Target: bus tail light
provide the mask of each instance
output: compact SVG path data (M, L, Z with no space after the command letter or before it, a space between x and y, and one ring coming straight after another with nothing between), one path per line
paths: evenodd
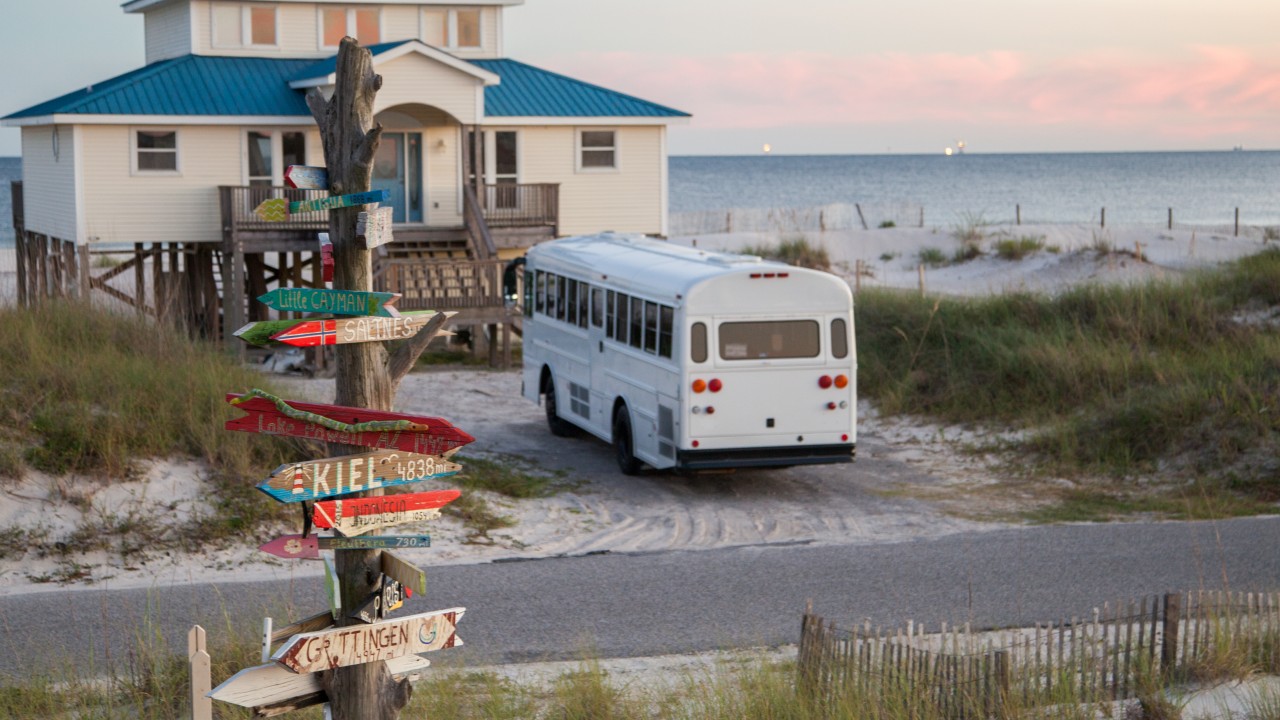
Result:
M837 404L834 402L828 402L827 405L827 409L830 410L834 410L837 408Z
M833 382L832 378L828 375L822 375L818 380L818 384L820 388L825 389L832 387Z
M843 389L848 386L849 380L847 376L842 374L838 374L834 379L834 383L835 387L839 389Z
M695 449L699 447L700 443L698 440L695 439L691 441L691 446Z
M706 414L711 415L709 414L714 414L715 410L713 406L707 406L705 410Z
M842 434L841 437L841 441L843 442L847 442L849 438L848 434Z
M719 391L723 388L722 382L718 379L712 379L708 385L709 390L714 393Z
M701 393L705 391L707 387L707 385L705 381L701 379L695 379L692 384L692 389L694 393Z

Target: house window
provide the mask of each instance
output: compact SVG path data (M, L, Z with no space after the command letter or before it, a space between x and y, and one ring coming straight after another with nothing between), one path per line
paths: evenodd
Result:
M380 23L380 11L375 8L320 8L320 16L321 46L325 48L337 48L344 36L352 36L363 45L369 45L381 42Z
M274 47L278 45L277 32L277 11L275 6L234 3L214 3L212 7L212 31L214 47L225 48L256 47Z
M437 47L449 49L474 49L482 47L481 9L455 9L423 8L420 20L420 35L423 42Z
M133 144L134 172L140 174L177 174L179 170L176 130L147 129L133 131Z
M288 165L302 165L306 164L305 141L305 133L300 131L289 131L251 130L246 133L246 179L249 187L271 187L284 185L283 174Z
M612 170L617 169L617 158L616 131L610 130L581 130L578 135L579 155L578 169L590 171L595 170Z

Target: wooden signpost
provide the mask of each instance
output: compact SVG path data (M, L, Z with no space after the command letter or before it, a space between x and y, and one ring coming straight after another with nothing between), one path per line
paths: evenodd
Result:
M285 559L321 560L320 550L356 550L402 548L426 548L431 546L430 535L417 535L347 537L310 535L305 537L298 535L284 535L260 546L260 550Z
M327 169L323 167L299 165L289 165L284 174L284 182L290 187L301 189L328 190L329 186Z
M426 417L332 405L287 401L293 409L318 416L332 422L324 424L291 417L280 410L275 403L261 397L252 397L235 405L248 413L245 417L227 421L224 427L229 430L300 437L326 442L377 448L394 448L423 455L441 455L474 441L473 437L442 418ZM403 429L370 429L369 423L403 423ZM246 396L228 392L226 398L229 403Z
M319 501L313 505L312 521L316 527L336 530L349 537L362 534L379 528L433 519L441 514L439 509L460 496L460 491L453 489L418 493Z
M257 485L259 489L281 502L297 502L328 498L383 487L390 487L450 476L461 470L462 466L437 455L421 455L393 450L378 450L368 453L283 465L277 468L268 479Z
M401 294L386 292L366 292L304 287L300 288L278 288L258 297L259 301L274 309L281 311L323 313L361 316L400 317L400 312L392 305L401 298Z
M299 347L399 340L413 337L436 315L436 311L422 311L394 317L364 317L333 319L317 319L298 321L291 327L271 336L271 340Z
M284 222L293 214L312 212L384 202L389 198L389 190L377 190L336 196L331 196L302 201L289 201L284 198L272 198L265 200L254 209L254 213L262 220L268 222Z
M380 207L367 211L359 212L357 221L356 232L357 239L361 241L366 249L372 249L394 241L392 228L394 208L390 207Z
M457 623L465 613L465 608L458 607L364 625L348 626L293 636L272 656L272 660L296 673L310 673L445 649L463 644L456 634Z
M274 662L267 664L243 669L209 692L208 697L224 702L253 709L257 717L268 717L328 701L317 673L296 673ZM387 669L395 677L416 680L418 675L430 666L430 660L409 654L387 660Z

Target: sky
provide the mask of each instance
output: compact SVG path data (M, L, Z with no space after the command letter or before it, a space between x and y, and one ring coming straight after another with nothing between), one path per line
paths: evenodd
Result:
M963 142L969 153L1261 149L1280 149L1280 1L1271 0L800 0L530 0L506 11L505 56L693 113L693 119L670 130L669 150L672 155L751 155L770 147L774 154L940 153ZM118 0L0 0L0 25L10 30L0 48L0 116L143 65L143 19L121 12ZM20 154L18 129L0 128L0 157Z

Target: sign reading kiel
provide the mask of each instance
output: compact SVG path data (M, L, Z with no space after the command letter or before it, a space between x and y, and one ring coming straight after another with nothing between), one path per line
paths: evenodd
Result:
M319 501L314 504L312 520L316 527L336 530L347 536L359 535L379 528L433 519L439 516L439 509L460 496L460 491L452 489L418 493Z
M379 448L393 448L418 454L441 455L474 441L474 437L441 418L416 416L333 405L289 401L277 403L264 397L229 393L225 399L249 415L224 423L227 430L308 438L323 442Z
M382 292L372 292L318 288L278 288L258 297L259 301L274 309L281 311L327 313L343 315L394 317L400 317L399 311L391 306L402 296L398 293Z
M384 487L396 486L453 475L462 469L461 465L451 462L440 456L389 450L379 450L373 452L328 459L288 464L278 467L268 479L257 485L259 489L281 502L298 502L315 500Z
M436 651L462 645L456 634L457 623L465 613L465 608L460 607L364 625L348 626L293 636L272 656L273 660L296 673L309 673L341 667L388 660L412 654Z
M293 214L312 212L384 202L389 198L389 190L377 190L345 195L331 196L309 200L291 202L284 198L273 198L265 200L254 209L254 213L262 220L268 222L284 222Z
M433 311L424 311L395 317L369 317L304 320L271 336L271 340L299 347L305 347L407 339L417 334L437 313Z

